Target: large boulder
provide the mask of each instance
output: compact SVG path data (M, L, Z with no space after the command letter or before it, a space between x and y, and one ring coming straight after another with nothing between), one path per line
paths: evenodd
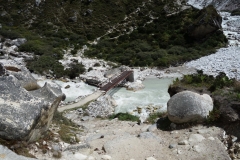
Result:
M190 91L185 91L178 93L171 97L167 104L168 117L170 121L174 122L175 123L197 122L201 122L205 120L209 114L209 112L213 110L213 103L212 99L209 95L205 94L201 95Z
M14 65L6 66L5 64L5 67L8 73L12 75L17 78L19 83L20 83L22 87L29 91L32 90L37 89L41 86L38 86L36 79L33 77L26 67L22 66Z
M11 75L2 75L0 78L1 83L0 84L0 138L12 140L25 140L31 142L36 140L47 131L51 122L53 115L57 108L63 97L64 96L59 88L51 88L46 84L44 88L34 91L30 92L23 88L20 82L15 76Z

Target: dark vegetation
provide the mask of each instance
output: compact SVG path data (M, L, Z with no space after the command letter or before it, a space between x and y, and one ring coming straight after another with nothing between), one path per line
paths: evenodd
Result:
M189 26L193 25L202 13L195 9L189 9L168 17L163 9L163 3L157 1L155 5L148 8L154 11L154 15L158 16L158 19L153 20L153 23L144 25L146 21L149 21L149 17L143 17L142 21L138 23L138 28L130 34L123 35L118 38L112 38L117 35L113 33L101 40L86 53L87 56L101 58L112 61L131 66L153 66L166 67L183 63L215 52L216 48L224 46L226 44L227 40L222 31L218 31L198 40L192 38L188 36L188 32ZM210 12L208 8L207 12ZM213 12L214 17L215 12Z
M138 122L139 121L139 117L131 115L132 114L126 113L118 113L116 114L111 115L108 117L111 121L111 119L118 118L118 120L125 121L134 121Z
M78 142L78 140L75 134L79 129L79 127L74 123L70 120L63 116L61 112L56 111L54 114L53 120L53 124L56 124L60 126L60 130L58 132L60 136L61 140L62 140L67 143L74 143ZM74 137L76 138L73 138Z
M88 40L92 40L106 33L114 24L118 23L123 24L125 15L128 15L137 9L146 0L137 0L133 1L127 0L101 0L90 2L86 0L82 1L70 0L42 1L39 6L36 6L35 1L26 0L22 2L14 1L0 4L0 13L7 13L0 17L0 22L3 26L0 33L3 37L12 39L22 37L26 38L28 41L20 47L20 51L30 52L34 52L35 58L27 63L27 67L32 71L39 73L53 74L56 78L64 76L73 78L86 71L82 65L75 62L69 69L65 70L58 60L63 58L63 49L70 47L74 48L71 52L74 56L82 45L87 44ZM209 35L200 40L192 40L187 34L189 26L195 23L195 21L199 16L200 12L195 9L189 9L169 17L163 8L167 2L173 8L171 5L172 1L161 1L156 0L147 4L135 15L135 20L128 20L132 23L102 38L98 44L94 46L90 46L91 48L85 55L92 57L102 58L106 60L117 62L121 64L132 66L152 66L167 67L170 65L175 65L213 53L215 49L225 45L227 40L221 31L216 32ZM132 33L123 35L116 39L114 37L121 34L121 29L129 29L130 26L139 26ZM158 19L154 19L152 23L146 24L150 20L149 13L154 17L158 17ZM35 16L36 17L30 24L29 20Z
M233 10L231 13L231 16L235 16L240 15L240 9L235 9L237 10Z

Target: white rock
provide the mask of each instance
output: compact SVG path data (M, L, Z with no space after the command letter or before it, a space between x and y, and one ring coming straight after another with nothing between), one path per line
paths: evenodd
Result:
M101 158L101 160L111 160L113 158L111 156L107 155L103 155Z
M47 144L46 141L43 141L43 145L46 145Z
M212 137L208 137L208 139L213 141L216 140Z
M178 145L187 145L188 143L188 141L187 140L183 140L179 142L178 141Z
M89 160L96 160L94 157L90 156L86 159Z
M87 158L87 156L80 153L75 153L74 156L76 159L81 160L86 160Z
M205 139L202 135L198 134L191 134L189 140L191 142L200 142Z
M193 148L193 150L199 153L201 152L201 148L197 145L194 145Z
M213 107L213 102L210 96L206 94L201 95L197 93L189 91L184 91L179 93L178 93L171 97L167 104L168 117L172 122L177 123L194 122L198 121L200 122L205 120L209 114L209 111L212 111Z
M144 160L156 160L156 159L152 157L149 157Z

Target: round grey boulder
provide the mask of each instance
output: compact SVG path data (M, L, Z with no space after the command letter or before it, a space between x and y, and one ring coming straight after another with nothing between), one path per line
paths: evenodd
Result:
M168 117L170 121L174 123L178 123L195 122L201 122L205 120L209 114L209 112L213 110L213 103L212 99L209 95L205 94L201 95L197 93L189 91L184 91L179 93L178 93L171 97L167 104Z

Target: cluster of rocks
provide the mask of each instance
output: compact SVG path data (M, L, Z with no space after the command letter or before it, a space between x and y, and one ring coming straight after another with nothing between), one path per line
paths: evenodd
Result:
M85 112L90 116L95 117L106 117L114 113L114 110L117 105L116 104L115 100L109 95L104 95L106 96L103 96L99 98L95 101L90 103L88 106L88 107Z
M12 40L8 39L4 39L2 43L0 43L0 62L3 63L12 63L18 65L23 65L25 60L30 60L34 58L32 53L20 52L18 51L18 47L23 44L27 41L25 38L17 38L19 39L14 39Z
M188 67L193 67L204 72L204 74L211 75L213 75L215 78L220 72L224 72L229 78L236 78L238 81L240 78L239 62L240 58L239 54L240 52L240 48L238 47L229 47L227 48L222 48L218 50L215 54L212 54L208 56L203 57L199 59L189 62L185 64Z
M125 83L125 88L126 86L127 90L137 91L143 89L144 87L143 83L141 82L143 81L137 80L134 82L129 82Z
M222 27L222 29L225 35L228 39L229 43L229 46L240 46L240 16L231 16L231 13L227 12L220 12L220 14L223 18Z

